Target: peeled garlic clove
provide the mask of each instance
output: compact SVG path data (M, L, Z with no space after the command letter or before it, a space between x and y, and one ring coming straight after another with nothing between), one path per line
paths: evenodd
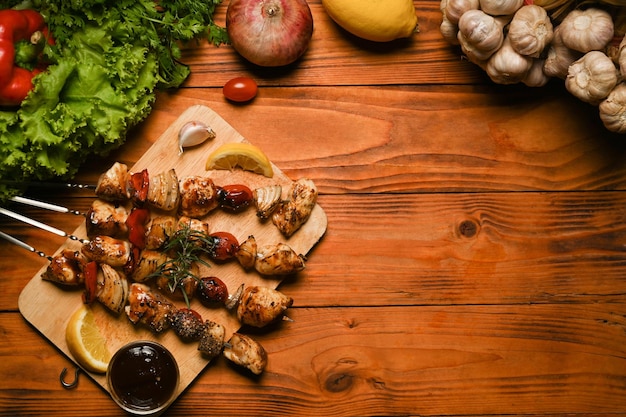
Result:
M257 210L257 216L262 219L267 219L276 208L281 201L282 189L281 185L272 185L258 188L253 191L254 202Z
M204 142L204 141L214 139L216 136L215 132L209 126L202 122L198 121L191 121L184 124L179 131L178 137L179 145L179 155L183 153L183 148L198 145Z

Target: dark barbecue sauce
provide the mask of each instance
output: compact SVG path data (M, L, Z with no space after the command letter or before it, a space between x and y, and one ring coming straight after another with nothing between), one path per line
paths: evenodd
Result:
M166 404L174 394L178 383L178 370L174 359L168 351L158 344L150 342L138 342L127 346L119 351L115 356L110 371L109 379L113 392L126 407L136 410L152 410Z

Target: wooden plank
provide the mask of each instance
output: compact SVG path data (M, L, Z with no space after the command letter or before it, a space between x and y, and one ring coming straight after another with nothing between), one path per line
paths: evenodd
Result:
M309 4L314 20L314 32L307 51L295 64L280 68L263 68L251 64L239 56L230 45L213 46L204 41L190 43L184 47L181 61L189 65L192 72L190 77L184 84L188 87L221 87L235 74L251 76L264 86L314 85L319 86L359 85L388 85L411 84L420 85L471 84L492 83L481 69L463 58L459 47L450 45L444 40L439 31L442 15L439 9L439 0L414 1L421 31L410 38L387 43L376 43L357 38L336 25L325 12L320 0L309 0ZM225 0L216 9L215 22L225 28L225 16L229 1Z
M204 167L208 153L225 143L242 142L246 140L215 112L204 106L192 106L178 117L131 169L134 173L146 168L153 176L173 168L180 179L191 175L208 176ZM23 316L54 344L71 357L65 341L65 330L69 317L82 303L79 291L68 291L41 279L41 273L46 269L45 264L31 279L19 296L18 305ZM197 343L184 343L172 332L154 334L145 327L131 325L123 312L119 317L109 313L100 305L96 303L93 308L99 326L107 341L107 346L112 353L133 340L155 340L165 345L178 361L181 379L176 394L183 392L209 362L197 351ZM254 235L259 246L284 242L299 254L306 254L319 240L326 230L327 219L320 206L316 205L307 222L290 239L285 239L271 222L260 222L254 210L233 214L220 210L213 211L203 219L210 223L211 232L224 231L230 232L242 243L248 236ZM246 271L235 262L199 266L199 276L216 276L223 280L233 293L242 283L248 286L258 285L275 288L283 277L262 277L254 272ZM236 184L246 184L252 189L263 185L282 184L285 198L292 181L275 167L274 177L270 178L240 170L211 172L211 177L217 185ZM182 155L178 155L178 131L188 121L199 121L211 126L216 133L216 138L205 145L185 151ZM205 308L199 301L192 300L192 308L200 313L204 319L220 323L226 328L226 341L240 326L236 316L224 309ZM99 384L108 389L105 376L89 373ZM67 248L81 249L78 242L68 240L58 251ZM72 234L79 237L86 238L85 226L81 224Z
M626 310L623 303L577 305L460 306L452 307L427 306L360 308L293 308L293 323L283 323L279 332L261 332L255 335L266 347L270 358L267 371L259 380L239 373L222 358L214 362L170 409L168 415L184 415L191 409L200 414L216 416L315 415L324 414L340 416L363 415L563 415L620 414L626 407L626 358L624 354L626 343ZM0 410L13 415L39 415L44 400L51 416L114 415L116 411L106 401L106 393L85 377L76 391L62 390L57 379L61 368L69 365L66 360L28 328L17 314L0 314L0 330L7 341L0 346L0 374L5 375L24 375L22 369L37 363L37 369L25 380L3 378L0 382ZM63 410L52 406L63 403Z
M624 243L626 239L626 192L541 192L513 193L460 193L384 195L322 195L319 200L329 219L329 231L312 251L305 271L281 284L281 290L292 296L296 305L312 307L340 305L347 306L561 303L620 302L626 293ZM0 306L4 309L15 309L17 296L27 281L46 262L2 240L0 250L3 255L2 265L13 272L11 280L0 280ZM45 234L16 225L7 229L3 224L0 228L32 243L44 244ZM59 226L55 214L39 218Z

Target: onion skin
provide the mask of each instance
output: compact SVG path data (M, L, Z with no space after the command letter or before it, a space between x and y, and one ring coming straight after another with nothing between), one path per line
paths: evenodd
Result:
M229 3L226 15L226 26L232 47L243 57L254 64L267 67L276 67L291 64L303 55L307 48L313 33L313 16L306 0L234 0Z

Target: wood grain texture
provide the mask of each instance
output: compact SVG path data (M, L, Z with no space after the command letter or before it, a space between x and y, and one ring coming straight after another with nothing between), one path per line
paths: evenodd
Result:
M116 159L133 166L185 108L199 103L213 109L237 131L264 150L286 176L313 178L320 190L320 203L328 217L328 231L310 254L306 271L278 287L296 300L288 315L295 321L262 331L244 330L261 341L270 354L268 372L258 379L236 370L222 358L211 363L169 409L167 416L371 416L375 415L474 416L619 416L626 410L626 163L625 136L608 133L599 120L596 108L574 99L557 79L542 88L493 85L477 67L462 59L457 48L446 45L439 33L438 0L415 1L422 31L411 40L379 45L358 40L337 27L323 12L320 0L310 0L316 27L309 52L295 65L281 69L259 69L244 62L228 46L186 45L182 60L190 65L193 74L182 89L159 93L152 115L132 131L126 145L104 158L91 158L75 180L90 183ZM78 390L65 391L58 382L59 371L72 363L23 319L16 307L21 290L46 261L0 240L0 335L0 416L118 416L119 412L104 390L83 375ZM249 105L233 105L224 99L221 89L225 81L242 74L254 77L260 85L258 97ZM0 229L50 253L64 240L0 217ZM82 191L31 190L29 195L85 211L93 197ZM75 230L81 218L11 206L15 209L64 230ZM226 0L216 13L217 22L224 22Z
M623 304L605 303L594 305L459 306L452 308L418 306L400 309L392 307L366 308L297 308L292 311L294 323L285 323L278 332L254 335L267 348L270 359L267 370L258 380L232 370L223 359L216 360L168 411L171 416L188 415L190 409L199 415L230 415L253 416L286 415L500 415L503 410L511 410L514 415L606 413L619 415L626 405L626 387L623 382L626 314ZM12 356L12 362L2 361L3 375L21 374L20 368L36 361L39 371L29 381L1 383L0 408L18 415L37 415L38 407L27 405L51 398L49 415L77 416L99 412L101 416L119 415L119 411L106 402L106 394L84 376L77 391L65 391L55 382L59 368L68 364L53 349L35 350L31 345L39 345L37 335L30 332L16 314L0 316L0 328L8 341L0 349L1 354ZM54 404L65 404L60 411ZM293 352L308 352L304 356Z

